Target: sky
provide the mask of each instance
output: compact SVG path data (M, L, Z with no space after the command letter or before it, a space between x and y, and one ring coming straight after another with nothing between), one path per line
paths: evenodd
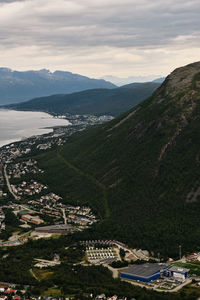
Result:
M120 77L137 76L165 76L177 67L200 60L200 0L194 0L103 0L20 0L16 1L10 0L0 0L0 67L7 67L17 70L41 69L46 68L52 70L64 70L96 78L111 75Z

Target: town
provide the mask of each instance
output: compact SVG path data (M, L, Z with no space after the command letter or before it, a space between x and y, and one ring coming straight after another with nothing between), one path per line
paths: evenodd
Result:
M85 129L86 124L83 118L73 118L69 121L76 125L66 127L54 128L53 133L47 134L43 136L36 136L0 148L0 248L19 246L24 244L31 240L36 240L71 234L84 230L90 227L99 220L92 211L90 207L63 203L62 197L49 188L48 184L39 180L40 176L46 172L39 167L37 160L30 157L31 153L42 153L48 149L57 145L62 145L70 135L77 131ZM113 278L119 278L123 281L138 286L157 291L174 292L178 291L187 285L192 285L198 288L200 285L200 253L194 253L187 257L181 257L176 261L161 262L159 258L152 257L147 250L133 249L118 241L110 241L105 240L89 241L80 241L80 245L84 248L84 259L80 262L85 266L102 266L108 269L112 274ZM13 283L0 282L0 299L4 300L12 298L16 300L24 299L28 287L24 285L23 288L17 288L17 284ZM34 270L46 270L54 268L61 264L61 260L59 255L55 254L52 260L35 258ZM126 296L121 297L116 295L108 296L104 294L96 295L89 293L85 293L84 297L92 299L127 300ZM41 298L31 296L31 299L37 300ZM97 123L103 120L89 120ZM45 298L48 300L52 299L51 295ZM36 276L32 269L33 276Z
M61 197L53 192L50 192L48 186L31 179L29 182L23 181L23 176L42 173L44 172L37 167L37 162L30 159L16 163L13 163L13 158L12 161L6 162L4 167L1 165L1 171L3 168L8 190L12 195L14 199L1 206L0 219L2 223L1 228L5 230L5 216L3 212L3 208L10 209L19 220L21 224L19 226L24 234L23 229L29 228L29 234L28 236L36 238L43 237L48 235L50 236L55 233L64 234L68 232L80 231L98 221L89 207L85 207L68 205L62 203L62 197ZM19 244L24 242L26 239L21 240L19 234L14 237L16 238L11 237L13 241L2 241L1 245L14 245ZM8 193L3 193L2 189L2 196L8 197ZM35 227L35 225L40 225L43 224L44 226L40 228ZM15 185L12 180L21 182ZM56 226L60 226L59 230L55 230ZM14 228L15 232L19 228ZM2 181L4 180L2 174Z
M0 245L8 246L19 245L25 242L30 238L40 238L46 236L50 236L56 233L63 234L76 231L81 231L94 223L98 220L89 207L74 206L69 204L64 204L61 197L49 189L48 185L33 179L33 176L37 177L45 172L37 166L37 161L27 157L32 153L40 153L56 145L62 145L70 135L77 131L81 131L88 126L104 122L112 117L106 116L99 117L91 116L72 116L68 115L67 118L70 120L71 126L53 128L53 132L40 136L35 136L9 145L3 146L0 150L0 231L5 233L6 229L6 219L5 210L15 216L19 223L17 227L13 227L9 234L7 241L0 239ZM27 230L26 238L21 238ZM42 225L41 229L36 226ZM65 117L67 116L55 116L58 117Z

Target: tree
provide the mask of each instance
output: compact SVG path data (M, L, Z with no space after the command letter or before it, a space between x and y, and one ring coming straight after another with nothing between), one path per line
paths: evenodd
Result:
M124 260L126 252L125 251L123 248L120 248L120 256L122 260Z

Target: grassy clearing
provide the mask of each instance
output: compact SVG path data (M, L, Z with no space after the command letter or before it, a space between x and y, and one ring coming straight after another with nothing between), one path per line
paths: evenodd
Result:
M50 288L42 294L44 295L42 296L54 296L52 297L57 296L62 296L61 290L57 288Z
M192 274L196 274L194 275L200 276L200 263L198 262L194 263L196 262L184 263L179 262L174 265L176 266L190 269L189 273Z
M39 280L49 279L53 274L53 272L48 270L33 269L32 271L34 274L37 279L38 277L38 281Z

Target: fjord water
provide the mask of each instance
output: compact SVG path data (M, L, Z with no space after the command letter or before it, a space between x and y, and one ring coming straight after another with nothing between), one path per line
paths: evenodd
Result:
M67 120L55 118L50 115L46 113L40 112L26 112L10 110L0 110L0 147L7 144L17 141L20 141L21 139L30 137L34 135L39 135L51 132L53 130L50 128L46 128L48 127L61 126L66 125L64 126L71 124Z

